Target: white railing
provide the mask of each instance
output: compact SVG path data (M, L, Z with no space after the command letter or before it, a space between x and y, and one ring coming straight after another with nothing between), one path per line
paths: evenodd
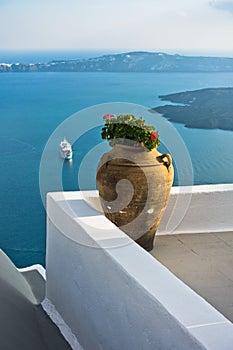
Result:
M217 349L221 350L232 349L233 343L233 324L229 321L202 298L177 278L153 257L134 242L93 207L98 206L98 199L96 190L86 192L71 192L49 193L47 199L47 257L46 266L47 282L46 299L43 305L45 309L58 325L66 338L74 349L83 349L87 350L100 349L107 350L132 349L136 350L173 349L181 350L194 349ZM213 197L229 197L227 191L212 191L211 195L203 186L203 192L199 186L192 191L191 206L187 212L188 217L196 213L195 201L200 204L203 199L210 199L209 207L213 206ZM179 189L175 188L171 196L170 206ZM184 217L186 224L191 220Z

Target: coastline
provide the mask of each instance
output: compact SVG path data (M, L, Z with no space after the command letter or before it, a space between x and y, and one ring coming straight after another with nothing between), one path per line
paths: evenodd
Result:
M188 128L211 129L217 129L233 131L233 116L232 112L233 108L233 87L227 87L225 88L208 88L190 91L186 91L173 94L158 96L163 101L169 101L173 103L179 103L179 105L168 105L153 107L151 111L155 111L161 114L171 122L182 123Z

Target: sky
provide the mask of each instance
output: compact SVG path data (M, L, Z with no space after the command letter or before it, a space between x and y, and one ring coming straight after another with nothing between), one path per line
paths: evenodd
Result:
M0 0L0 50L100 50L131 51L142 50L186 54L203 54L233 56L233 0L103 0Z

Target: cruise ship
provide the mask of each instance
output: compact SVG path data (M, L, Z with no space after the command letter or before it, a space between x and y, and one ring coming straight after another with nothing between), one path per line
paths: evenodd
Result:
M72 159L72 149L71 145L66 139L65 137L60 143L60 153L62 158L64 159L68 159L68 160Z

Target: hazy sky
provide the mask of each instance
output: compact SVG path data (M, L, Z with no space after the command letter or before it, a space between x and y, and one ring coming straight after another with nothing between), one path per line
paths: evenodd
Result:
M0 0L0 49L4 50L13 49L72 49L76 50L83 49L145 50L184 53L202 53L233 55L233 0L113 0Z

